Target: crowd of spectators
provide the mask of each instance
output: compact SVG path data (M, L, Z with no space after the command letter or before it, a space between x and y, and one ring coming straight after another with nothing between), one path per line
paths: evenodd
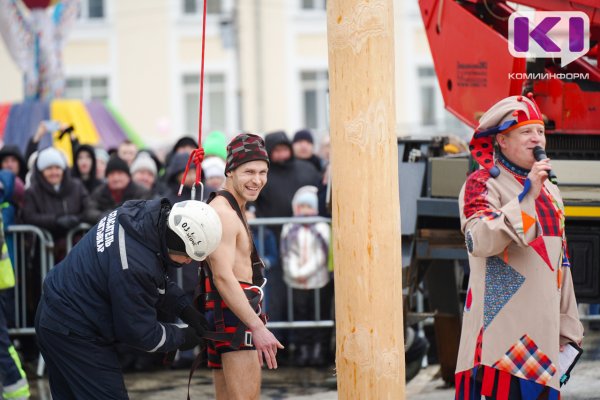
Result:
M60 129L71 138L72 154L67 154L55 147L40 148L44 135L52 134L42 122L24 150L7 143L0 150L0 200L5 231L13 224L32 224L50 232L55 243L54 254L56 263L65 257L67 232L83 223L93 225L112 210L128 200L166 197L173 203L190 198L196 174L194 164L191 165L180 197L178 193L190 152L199 146L192 137L184 137L178 140L164 158L159 158L151 149L140 149L131 141L124 141L115 149L106 149L78 143L77 132L64 125ZM256 202L248 206L248 218L289 217L301 214L293 200L299 189L309 187L311 195L309 215L330 216L325 200L328 178L328 141L323 142L323 157L316 154L313 133L309 130L300 130L290 139L286 132L280 131L265 134L265 140L270 162L267 182ZM289 240L297 240L298 229L294 228L294 236L285 231L282 242L282 226L271 226L266 231L262 257L265 261L268 281L265 292L267 313L271 321L284 321L288 319L287 295L290 282L283 269L288 268L288 278L291 258L313 256L289 253L298 249ZM321 319L330 319L330 309L322 308L331 303L333 288L329 282L331 273L327 268L328 262L329 228L321 226L313 243L320 251L316 273L320 274L319 284L300 288L294 285L294 299L310 313L294 307L296 317L312 319L311 313L315 306L313 297L303 294L304 289L322 289ZM223 132L210 132L202 143L206 155L202 164L202 178L204 185L203 200L222 186L224 177L227 137ZM331 330L320 329L318 347L307 349L307 336L280 330L278 339L292 350L296 349L296 355L290 354L287 361L301 365L321 365L332 360L332 353L326 349ZM183 287L192 297L197 281L197 265L189 264L183 271ZM38 301L32 299L31 310L33 314ZM254 240L258 242L259 236L254 229ZM13 262L12 245L8 242ZM295 269L304 267L296 262Z

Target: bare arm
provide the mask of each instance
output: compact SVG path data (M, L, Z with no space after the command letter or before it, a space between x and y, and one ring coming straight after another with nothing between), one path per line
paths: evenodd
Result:
M221 220L222 226L222 239L218 247L209 257L211 270L215 286L224 301L237 317L252 331L254 344L258 352L259 362L263 365L263 355L270 369L277 368L276 356L277 348L283 348L273 334L269 331L250 305L234 273L233 268L235 263L236 245L236 239L240 231L240 223L237 214L231 209L217 203L215 208Z
M236 239L239 229L239 219L233 210L225 210L217 208L217 213L221 219L222 227L222 239L218 248L209 257L211 270L215 284L220 295L228 306L243 323L253 331L264 325L250 305L233 271L236 251Z

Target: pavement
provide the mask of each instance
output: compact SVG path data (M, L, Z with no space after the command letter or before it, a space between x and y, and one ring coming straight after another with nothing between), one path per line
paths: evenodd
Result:
M263 374L262 393L261 399L266 400L288 399L293 400L330 400L337 399L335 371L333 366L325 369L282 367L274 371L265 370ZM186 399L189 370L164 370L148 373L127 373L125 379L131 400ZM570 381L562 390L561 396L562 400L585 400L600 399L600 332L589 331L584 341L584 355L575 368ZM447 386L439 376L439 365L433 365L422 369L416 377L406 385L406 400L451 400L454 396L454 389ZM195 372L190 394L192 399L213 399L214 395L210 370L201 369ZM47 379L39 379L31 382L32 390L32 399L51 400Z

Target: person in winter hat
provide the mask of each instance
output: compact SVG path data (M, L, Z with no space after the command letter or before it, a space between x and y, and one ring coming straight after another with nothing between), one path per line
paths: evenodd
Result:
M106 166L110 158L108 152L102 148L97 147L94 149L96 161L96 176L99 180L103 181L105 178L105 174Z
M319 172L324 172L324 163L320 157L314 153L314 140L312 132L308 129L304 129L296 132L293 139L292 145L295 158L307 161L314 165Z
M459 195L460 218L469 257L470 271L456 371L456 399L491 398L558 398L561 384L560 351L570 342L582 344L583 330L578 313L566 240L564 207L559 189L547 179L552 164L548 158L537 161L533 154L536 147L545 148L546 142L543 114L530 93L526 96L512 96L499 101L483 114L470 144L470 151L482 168L469 175ZM528 368L514 368L522 365Z
M33 224L48 230L53 233L55 237L64 237L69 229L73 228L81 221L87 207L88 199L88 194L80 181L76 179L71 179L64 156L57 148L49 147L39 152L36 162L36 176L31 187L26 191L22 217L24 223Z
M151 198L152 194L146 189L132 181L129 167L125 161L114 155L107 164L106 171L106 182L95 189L90 196L90 204L86 216L87 221L98 221L102 217L129 200L145 200Z
M225 181L225 162L218 157L211 157L206 159L202 163L203 177L204 177L207 188L211 188L215 190L219 189Z
M54 242L54 255L56 260L62 259L66 253L66 237L69 231L75 227L81 222L91 222L86 219L86 214L89 209L89 194L81 182L77 178L73 178L67 166L66 159L61 151L52 146L40 151L35 163L35 167L32 172L34 177L31 186L25 191L25 199L21 215L22 223L34 225L47 230L52 234Z
M239 335L230 335L223 341L208 343L208 365L213 369L216 398L247 398L258 399L260 395L261 367L266 360L268 368L277 368L276 353L283 347L266 326L261 306L264 281L262 264L254 248L247 223L243 213L246 203L255 200L266 181L269 162L263 139L256 135L244 133L235 137L228 145L225 171L226 179L223 190L217 192L208 200L219 216L223 227L223 240L205 265L207 277L202 286L207 292L204 304L205 314L210 328L218 334L226 335L231 332L239 332ZM237 379L236 371L244 371L244 379ZM242 336L248 339L243 343Z
M329 307L331 298L330 281L330 274L328 268L328 261L330 234L330 226L326 223L321 222L313 224L291 223L284 224L281 235L281 254L285 283L292 288L294 314L294 318L301 321L314 319L316 308L314 291L319 289L321 318L328 319ZM319 329L312 330L302 330L294 333L291 339L299 351L297 362L299 366L314 365L320 365L324 362L330 329ZM313 186L304 186L297 190L292 200L292 205L295 217L318 216L318 205L317 188Z
M155 163L153 159L146 153L140 153L132 163L130 169L130 171L133 181L148 190L151 190L154 185L156 181L157 175L157 168Z

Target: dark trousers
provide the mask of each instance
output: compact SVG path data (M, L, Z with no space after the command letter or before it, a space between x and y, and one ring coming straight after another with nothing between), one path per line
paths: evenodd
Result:
M294 320L299 321L310 321L315 320L316 311L315 290L293 289L292 293L293 299ZM310 329L296 329L291 340L297 345L312 345L317 343L321 344L325 349L331 334L331 328L314 328ZM332 290L332 282L319 290L320 300L320 320L328 320L331 318L330 313Z
M52 396L54 400L89 399L128 399L128 397L116 351L113 345L103 343L95 338L83 337L67 330L64 326L46 317L44 313L43 299L38 308L35 325L39 347L46 363Z
M2 383L5 387L15 383L21 379L21 375L16 364L9 352L9 348L12 344L8 334L7 323L5 316L5 310L4 297L0 295L0 374L2 379Z

